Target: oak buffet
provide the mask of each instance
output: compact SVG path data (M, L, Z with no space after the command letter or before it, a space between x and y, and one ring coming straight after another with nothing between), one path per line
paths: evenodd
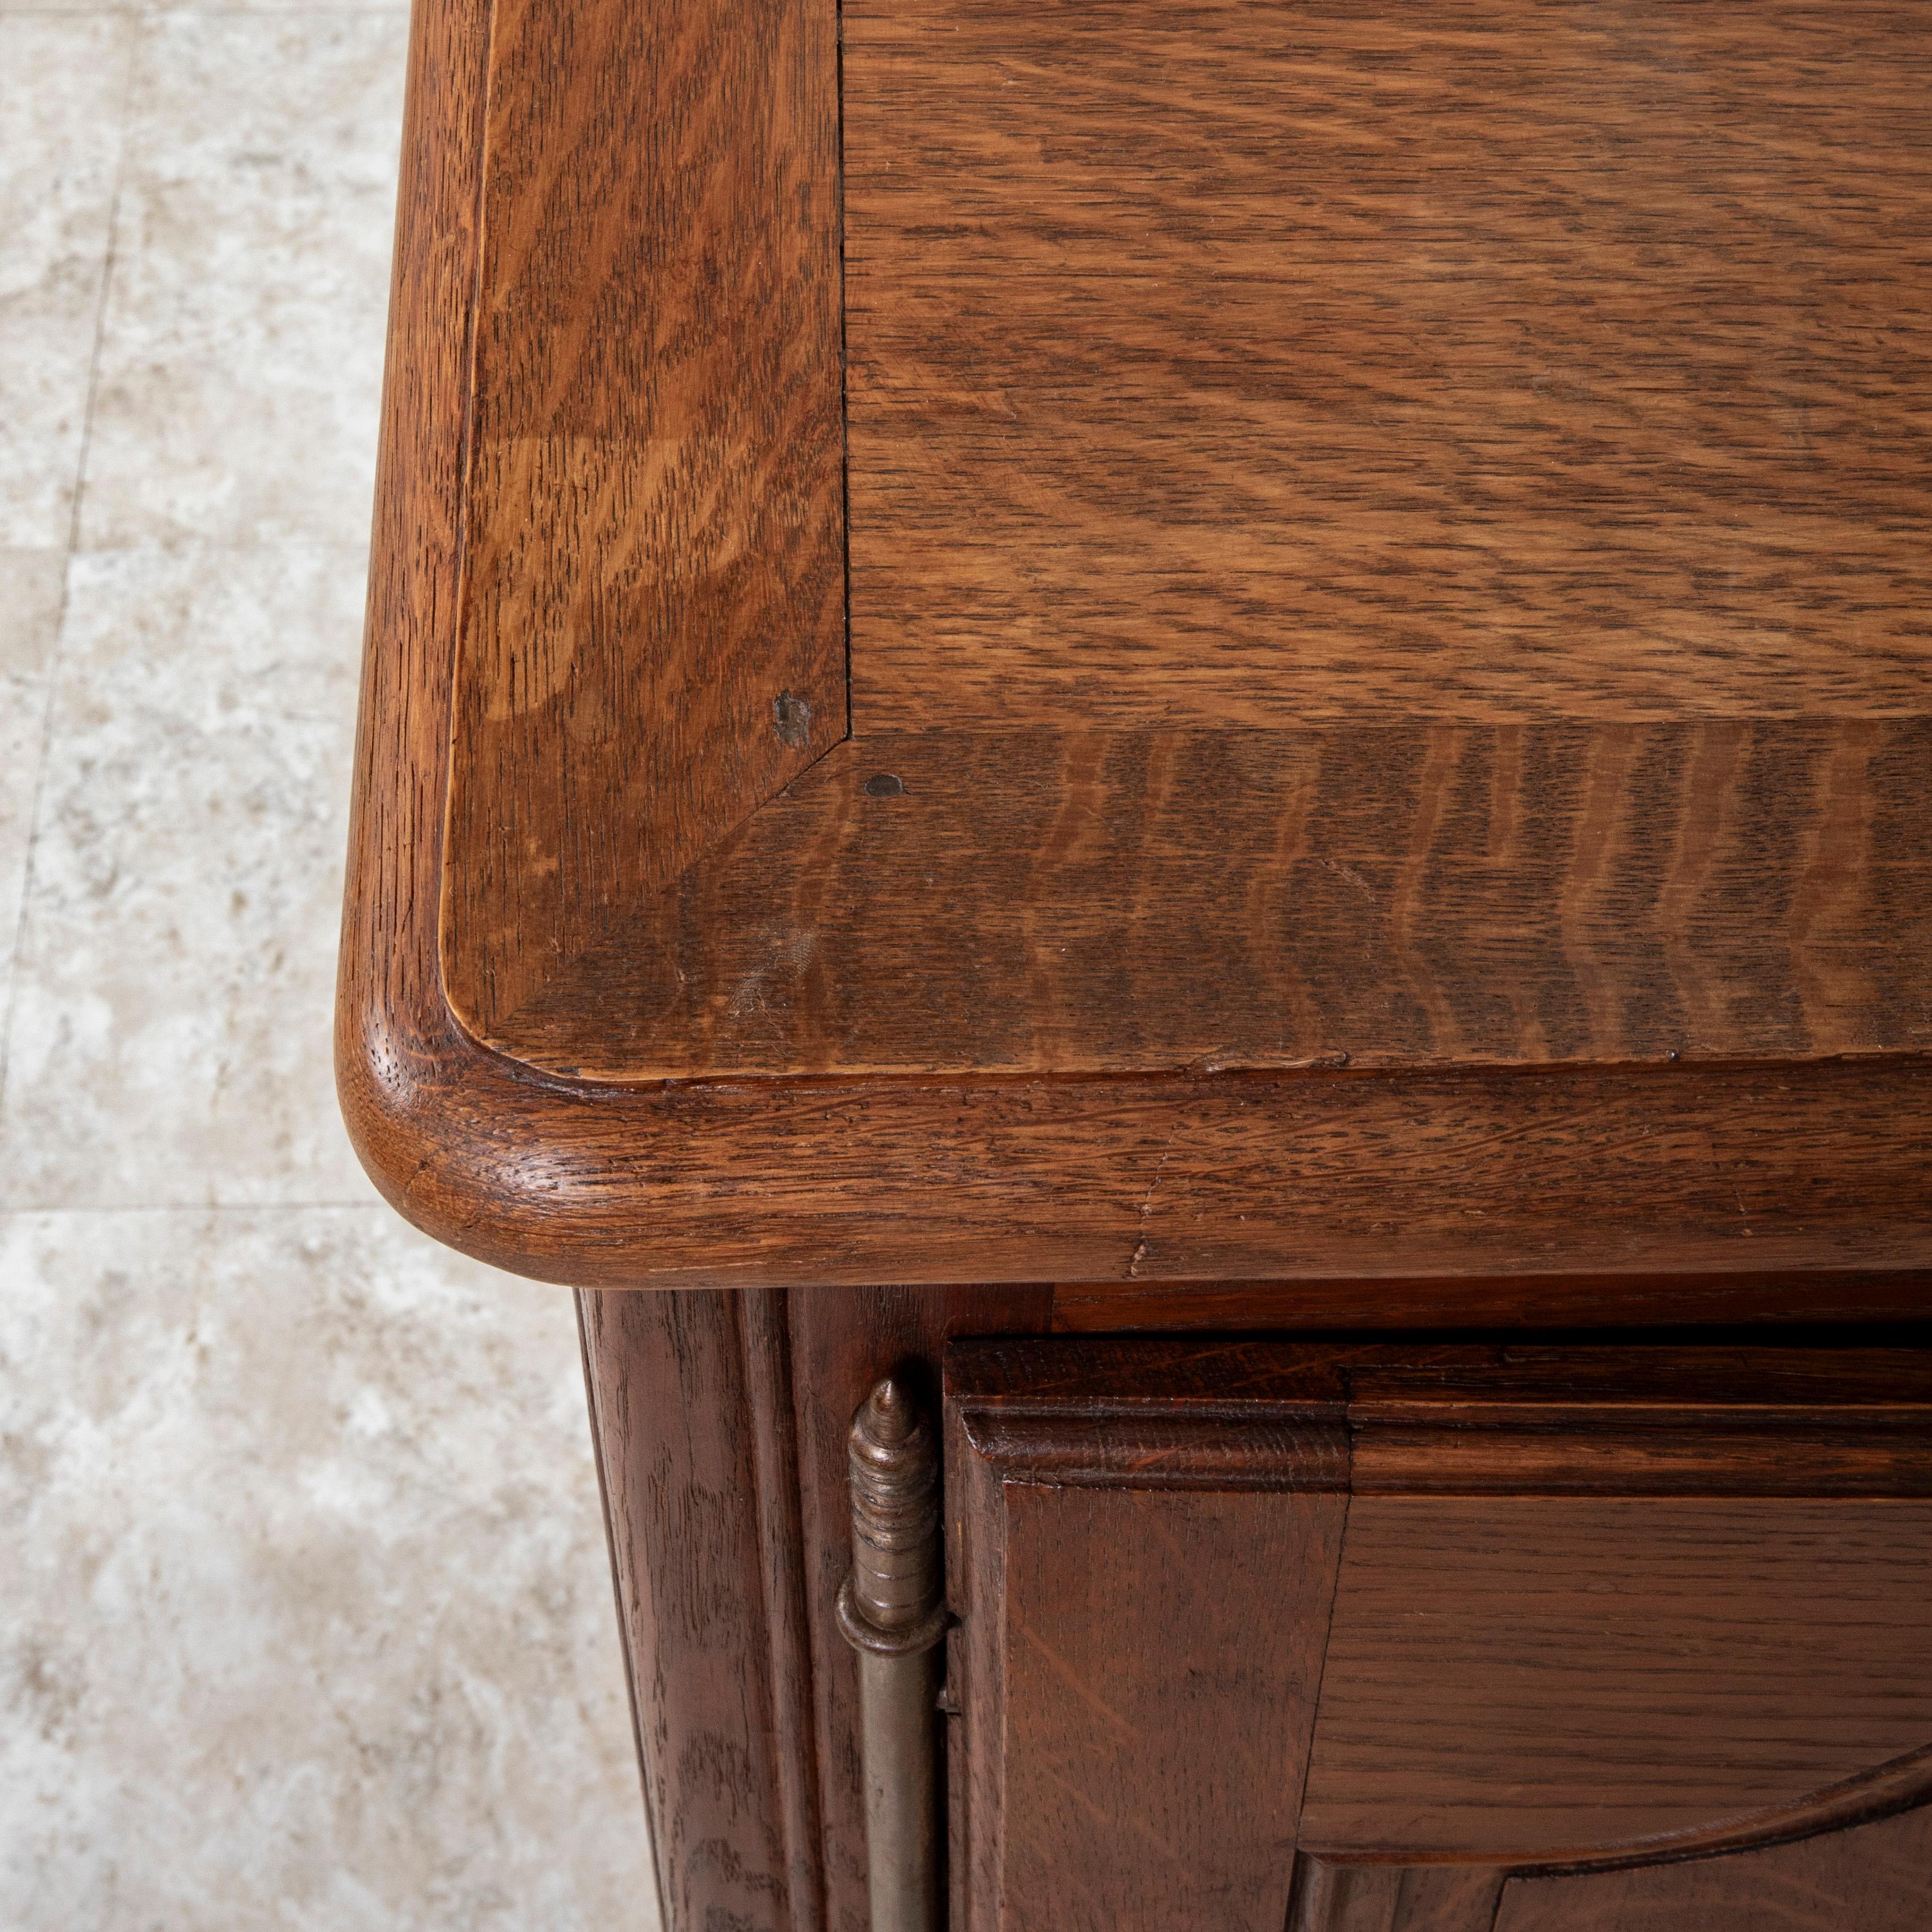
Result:
M676 1932L1915 1932L1932 1921L1932 14L1917 0L417 0L338 1024L343 1102L364 1162L400 1212L472 1255L575 1288L666 1924Z

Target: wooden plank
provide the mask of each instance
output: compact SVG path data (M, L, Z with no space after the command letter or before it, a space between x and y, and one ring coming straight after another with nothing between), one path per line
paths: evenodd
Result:
M1504 1887L1494 1932L1920 1932L1927 1919L1928 1874L1932 1874L1932 1808L1922 1807L1888 1819L1738 1856L1587 1876L1514 1878Z
M1932 492L1932 326L1918 212L1932 192L1932 47L1912 0L1627 9L1510 0L1414 0L1398 7L1079 3L1017 9L980 0L858 0L844 9L854 712L861 732L1081 722L1109 728L1354 719L1898 714L1926 706Z
M1900 1270L1885 1274L1742 1274L1696 1276L1520 1276L1482 1281L1424 1277L1361 1281L1257 1283L1057 1283L1053 1291L1052 1329L1060 1334L1346 1330L1354 1329L1533 1327L1602 1329L1810 1323L1911 1323L1932 1312L1932 1274Z
M846 731L835 19L832 0L676 6L616 0L494 0L482 164L482 253L476 292L464 570L450 808L447 976L460 1008L485 1030L552 967L603 932L610 910L665 881Z
M818 1932L825 1925L811 1724L812 1690L804 1636L796 1466L790 1455L790 1402L773 1310L752 1298L704 1292L677 1298L623 1294L580 1298L586 1375L666 1932L687 1932L722 1922L752 1932Z
M554 962L543 990L493 1026L458 1005L479 1038L532 1066L605 1080L808 1072L1029 1072L1794 1059L1932 1048L1931 724L1910 721L987 736L935 732L857 740L822 761L659 895L610 913L610 936L579 958Z
M982 1921L1018 1932L1166 1932L1180 1924L1278 1932L1285 1917L1297 1810L1321 1672L1321 1652L1347 1500L1338 1495L1171 1493L1018 1486L1004 1490L1006 1593L1000 1636L1007 1719L1001 1913Z
M1916 1498L1357 1496L1352 1502L1300 1835L1320 1855L1450 1855L1500 1865L1648 1846L1731 1818L1785 1807L1932 1742L1932 1693L1920 1664L1932 1636L1932 1502Z
M1922 802L1932 784L1927 705L1922 324L1892 203L1930 146L1904 116L1919 44L1898 7L1862 7L1827 33L1802 8L1760 9L1743 33L1678 22L1640 43L1494 1L1389 19L1210 6L1174 27L1102 4L1020 16L969 4L853 15L849 94L856 674L902 697L861 706L866 738L819 762L844 731L833 40L826 0L766 0L750 16L622 8L608 0L502 0L488 79L442 964L456 1015L485 1044L554 1072L616 1081L766 1073L1517 1064L1924 1051L1932 923ZM868 423L931 417L971 446L920 458L913 499L1018 579L1038 546L970 496L976 467L1022 461L1032 483L993 493L1033 518L1052 466L1013 452L1062 406L1082 421L1096 392L1149 488L1187 496L1185 610L1171 609L1134 494L1078 436L1060 451L1106 516L1050 556L1094 577L1132 622L1083 632L1076 586L1043 579L1054 624L1024 619L1011 662L956 583L927 586L950 616L866 604L868 584L921 582L920 544L868 508ZM1326 606L1304 626L1333 663L1311 671L1270 596L1346 577L1331 541L1377 588L1369 630ZM960 391L1037 352L1054 372L1039 412L958 409ZM1451 482L1468 609L1432 591L1426 562ZM1112 304L1146 299L1150 345L1124 354ZM1263 590L1227 545L1283 541ZM1288 502L1327 488L1348 500L1326 520ZM1106 235L1148 252L1149 295ZM1387 733L1307 730L1322 717L1377 719ZM1162 50L1162 89L1140 88L1149 35ZM1693 122L1667 104L1687 85L1711 94Z
M1186 1360L1136 1379L1132 1363L1112 1376L1106 1353L1064 1343L962 1342L948 1349L946 1386L949 1597L958 1615L955 1922L971 1932L1160 1932L1181 1923L1276 1932L1286 1916L1297 1811L1344 1516L1346 1450L1336 1404L1292 1401L1302 1382L1255 1358L1266 1414L1243 1424L1240 1399ZM1192 1460L1180 1485L1160 1488L1162 1446L1197 1439L1202 1429L1220 1431L1234 1448Z
M567 1075L627 1081L743 1072L1056 1072L1790 1057L1924 1049L1932 898L1918 819L1932 772L1926 729L1841 678L1828 692L1786 677L1772 711L1834 707L1834 722L1396 728L1382 734L1214 730L987 736L956 705L943 730L872 737L807 769L842 732L831 30L819 0L772 0L748 19L619 9L604 0L506 0L495 22L484 122L462 585L441 956L446 993L465 1028L499 1052ZM1546 86L1612 101L1577 64L1586 40L1559 46ZM1251 10L1212 13L1232 59L1259 61ZM1196 630L1173 638L1187 662L1232 662ZM1388 717L1486 715L1405 698ZM1415 110L1454 130L1453 108L1425 88ZM1646 166L1692 168L1670 143ZM664 131L644 143L618 137L634 121Z

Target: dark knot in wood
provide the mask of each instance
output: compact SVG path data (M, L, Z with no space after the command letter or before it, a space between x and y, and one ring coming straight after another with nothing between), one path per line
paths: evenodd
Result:
M840 1628L854 1646L877 1653L904 1653L928 1648L943 1636L945 1622L940 1540L938 1454L932 1430L903 1385L887 1377L876 1386L858 1411L848 1437L854 1568L838 1600Z

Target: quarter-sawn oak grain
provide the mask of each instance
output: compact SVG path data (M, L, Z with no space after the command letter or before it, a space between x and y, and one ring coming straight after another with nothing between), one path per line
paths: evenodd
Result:
M1024 14L942 0L848 13L845 70L852 621L841 622L836 80L826 0L765 0L748 16L583 0L503 0L493 32L484 146L442 949L452 1010L484 1044L572 1078L1157 1069L1923 1052L1928 976L1926 358L1910 214L1931 169L1922 37L1900 5L1678 10L1633 34L1618 14L1493 0L1387 10L1063 6Z
M1932 1262L1924 261L1925 46L1910 7L1234 8L853 5L843 104L831 0L421 0L414 27L338 1037L344 1110L371 1173L412 1220L488 1260L584 1286L696 1291L579 1298L624 1633L670 1924L861 1932L862 1772L833 1606L848 1526L837 1447L856 1397L887 1369L926 1388L948 1334L1106 1320L1106 1286L1162 1294L1143 1316L1360 1321L1906 1316ZM956 1423L955 1876L962 1910L1013 1924L1180 1923L1204 1894L1261 1926L1387 1860L1378 1932L1489 1931L1496 1909L1582 1911L1891 1909L1847 1845L1927 1794L1923 1608L1932 1465L1918 1357L1672 1357L1186 1342L980 1344L971 1420ZM1096 1684L1159 1748L1092 1727ZM1601 1864L1722 1852L1668 1880ZM1534 1880L1430 1856L1590 1867Z
M730 1073L1159 1071L1174 1067L1502 1066L1592 1061L1795 1060L1924 1050L1932 1041L1932 725L1917 721L1012 734L886 734L842 746L611 929L485 1036L505 1052L544 1068L610 1080ZM874 798L866 783L882 772L901 790Z
M490 22L481 0L425 0L415 28L339 1016L340 1087L352 1135L378 1184L419 1226L498 1264L588 1285L1412 1277L1915 1268L1932 1257L1932 1078L1910 1012L1913 980L1888 949L1923 916L1911 818L1863 818L1865 780L1826 779L1838 753L1806 765L1815 814L1745 785L1730 813L1669 808L1736 881L1674 861L1651 875L1699 914L1675 956L1663 945L1631 983L1601 977L1616 945L1587 936L1591 890L1615 892L1613 866L1570 908L1528 920L1526 934L1471 946L1501 986L1514 945L1564 964L1570 977L1512 992L1549 1036L1510 1040L1494 1004L1432 976L1430 950L1480 926L1424 889L1433 835L1384 847L1393 924L1338 923L1366 940L1366 997L1337 966L1329 998L1372 1058L1383 1012L1399 1045L1384 1072L1328 1066L1327 1027L1298 1022L1311 1064L1296 1071L1221 1073L1214 1025L1202 1055L1166 1063L1123 1015L1134 1071L1020 1077L994 1058L948 1077L706 1078L618 1086L522 1065L480 1043L449 1003L440 932L452 772L479 745L456 731L470 482L489 466L470 461L490 140L508 106L486 111ZM932 998L1013 1004L935 903L925 947L890 957L870 982L882 1012L929 972ZM1497 1051L1583 1056L1520 1070L1418 1066L1406 1055ZM1839 721L1821 742L1888 743L1910 724ZM1303 864L1316 905L1366 896L1327 866ZM1772 1056L1757 1066L1698 1060L1698 1037ZM824 841L797 850L796 878L836 882ZM602 904L557 922L559 944L626 910ZM1733 981L1702 966L1739 944L1752 965ZM1761 865L1767 946L1749 940L1750 900ZM496 58L499 81L520 68L514 15ZM572 82L596 100L615 71L595 62ZM607 20L583 44L614 50L634 44ZM1127 968L1088 982L1111 999L1133 983ZM1678 1064L1635 1068L1627 1053L1683 1051ZM1390 956L1401 964L1401 998L1378 1004ZM800 933L796 902L774 924L782 951ZM1437 821L1461 850L1453 784ZM1820 1049L1880 1050L1857 1061L1816 1058ZM650 1052L614 1028L609 1053ZM1642 780L1631 808L1671 790ZM1322 855L1352 870L1348 840ZM772 1021L748 1006L744 1036ZM1270 904L1264 872L1244 886ZM859 981L823 1011L866 996Z

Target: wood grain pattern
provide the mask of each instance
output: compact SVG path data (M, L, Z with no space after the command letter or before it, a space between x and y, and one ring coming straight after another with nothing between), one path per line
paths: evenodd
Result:
M1932 1355L1921 1349L1036 1338L955 1341L947 1349L950 1558L961 1616L958 1920L976 1932L994 1925L1290 1926L1291 1932L1490 1932L1512 1872L1588 1875L1725 1856L1738 1884L1685 1881L1711 1904L1798 1895L1756 1876L1756 1854L1864 1828L1932 1794L1932 1699L1918 1668L1932 1613ZM1274 1544L1279 1507L1327 1503L1342 1533L1332 1604L1252 1569ZM1318 1670L1320 1693L1292 1869L1267 1832L1298 1770L1256 1760L1280 1744L1274 1705ZM1503 1450L1534 1437L1544 1447L1504 1493L1464 1495L1472 1444ZM1841 1490L1835 1456L1888 1434L1912 1450ZM1847 1868L1840 1856L1780 1855L1762 1870L1802 1874L1823 1900ZM1568 1928L1572 1896L1551 1880L1538 1924ZM1400 1472L1391 1494L1390 1448L1436 1464L1432 1484ZM1190 1511L1210 1505L1216 1528L1196 1538ZM1676 1897L1664 1880L1633 1898Z
M1818 1322L1916 1323L1932 1310L1932 1276L1912 1270L1828 1276L1749 1273L1696 1276L1520 1276L1486 1282L1432 1278L1264 1283L1058 1283L1053 1288L1052 1329L1060 1334L1138 1334L1521 1328L1617 1329Z
M1001 1911L976 1923L1049 1932L1167 1932L1181 1924L1279 1932L1283 1922L1298 1801L1321 1672L1321 1648L1347 1502L1340 1495L1174 1492L1008 1484L1004 1490L1006 1594L999 1643L1007 1720L1001 1795ZM968 1631L967 1695L994 1658Z
M476 298L466 519L447 895L452 938L445 964L458 1006L486 1033L555 963L602 934L608 912L662 884L846 731L835 8L830 0L758 0L733 7L623 4L615 0L494 0L483 131L482 241Z
M853 14L849 70L856 743L844 734L834 68L830 0L765 0L752 16L574 0L503 0L492 37L484 143L442 964L458 1018L485 1045L554 1072L614 1082L740 1074L1021 1072L1795 1058L1927 1050L1932 910L1922 802L1932 787L1924 589L1924 323L1903 206L1932 150L1907 110L1927 73L1906 9L1869 4L1831 27L1792 6L1632 40L1616 21L1484 3L1384 17L1210 6L1170 23L1100 4L1020 16L968 3ZM934 544L970 556L970 584L932 574ZM988 572L1026 608L988 620Z
M344 1111L370 1172L412 1220L485 1259L581 1284L695 1291L582 1299L597 1437L670 1925L857 1932L857 1761L826 1570L846 1538L836 1442L862 1388L978 1322L1045 1328L1054 1280L1433 1283L1444 1311L1605 1291L1847 1312L1932 1265L1927 710L1924 40L1908 6L1531 8L1007 11L943 0L850 14L855 740L843 745L836 14L830 2L423 0L415 29L338 1037ZM1282 1923L1296 1796L1312 1748L1306 1840L1334 1859L1651 1858L1820 1815L1925 1748L1931 1504L1910 1377L1781 1360L1777 1389L1608 1387L1577 1362L1354 1350L1310 1364L1184 1346L1150 1406L1129 1354L1082 1358L1101 1394L1011 1376L956 1414L959 1924L1184 1924L1210 1867L1235 1922ZM1352 1513L1322 1712L1312 1694L1342 1511ZM1174 1741L1168 1780L1134 1778L1145 1737Z
M1496 1864L1652 1846L1714 1820L1783 1805L1932 1742L1932 1693L1918 1665L1932 1635L1932 1502L1916 1499L1357 1496L1352 1503L1300 1834L1313 1851L1394 1856L1447 1852Z
M580 957L562 962L523 1008L475 1030L501 1052L551 1070L624 1082L724 1073L1047 1072L1774 1059L1932 1051L1932 724L1918 722L1019 735L927 733L872 737L840 747ZM865 790L883 772L902 788L884 798Z
M1409 1360L1394 1349L1361 1356L1348 1372L1352 1492L1358 1496L1566 1495L1932 1497L1932 1355L1913 1349L1741 1351L1732 1359L1713 1349L1641 1352L1505 1344L1491 1351L1448 1349Z
M1022 1334L1045 1326L1047 1292L962 1288L917 1293L893 1291L580 1294L578 1305L622 1634L669 1932L727 1925L744 1932L869 1932L855 1659L837 1630L833 1606L852 1559L845 1436L856 1400L888 1370L928 1390L936 1412L943 1346L952 1333Z
M1924 1925L1932 1882L1932 1808L1922 1808L1853 1828L1737 1856L1594 1876L1565 1878L1518 1877L1508 1881L1493 1922L1495 1932L1918 1932Z
M979 1607L956 1648L951 1698L973 1742L957 1779L957 1877L994 1869L1024 1925L1043 1898L1061 1916L1040 1923L1174 1924L1212 1896L1214 1923L1279 1924L1318 1665L1324 1688L1316 1764L1340 1766L1355 1834L1334 1833L1336 1778L1312 1780L1301 1837L1329 1864L1365 1856L1396 1861L1382 1876L1304 1874L1304 1917L1318 1894L1354 1931L1379 1900L1402 1932L1458 1932L1478 1875L1410 1873L1402 1857L1447 1853L1504 1863L1598 1862L1778 1843L1923 1801L1932 1779L1920 1646L1931 1594L1932 1360L1925 1351L1012 1340L1048 1316L1045 1292L580 1297L621 1614L672 1929L711 1922L862 1932L866 1921L850 1655L832 1628L831 1605L849 1554L840 1468L846 1394L878 1367L930 1376L948 1335L954 1600ZM1829 1474L1830 1453L1864 1435L1916 1438L1917 1462L1873 1463L1849 1501L1792 1500L1798 1461L1762 1453L1781 1434ZM1531 1475L1538 1494L1458 1497L1465 1482L1442 1433L1552 1445ZM1388 1497L1388 1441L1432 1413L1438 1477L1428 1496ZM1320 1663L1346 1490L1352 1495L1342 1587L1325 1665ZM1609 1497L1551 1494L1550 1468ZM1126 1728L1096 1725L1082 1682ZM1741 1444L1728 1424L1745 1419L1760 1438Z
M1418 1865L1330 1864L1305 1857L1298 1859L1287 1932L1492 1932L1506 1875L1488 1868L1454 1864Z
M1190 1362L1117 1361L1112 1378L1104 1348L1070 1355L1070 1344L959 1342L947 1351L949 1598L962 1618L955 1694L963 1761L956 1771L954 1924L974 1931L1164 1932L1178 1924L1277 1932L1286 1908L1295 1821L1343 1516L1346 1454L1337 1404L1310 1400L1292 1366L1261 1358L1225 1357L1234 1389ZM1190 1426L1220 1430L1240 1450L1195 1465L1182 1484L1163 1486L1162 1455ZM1317 1370L1317 1396L1338 1386Z
M1899 714L1926 707L1932 457L1925 404L1932 338L1919 209L1932 190L1932 53L1911 0L1649 8L1481 0L1389 7L1080 3L1018 9L978 0L859 0L844 10L854 711L860 731L1080 720L1111 728L1354 718Z
M352 1136L378 1186L418 1226L497 1265L584 1285L721 1287L784 1283L1328 1279L1892 1269L1932 1264L1932 1078L1917 1060L1760 1066L1567 1066L1508 1075L1176 1074L1088 1078L711 1080L628 1090L572 1081L507 1062L466 1034L446 1000L438 940L456 674L471 303L478 282L487 17L478 0L424 0L414 28L338 1025L338 1084Z
M805 1648L796 1466L786 1452L791 1416L775 1298L700 1293L679 1297L622 1294L580 1300L591 1405L666 1932L691 1932L724 1922L748 1932L814 1932L825 1924L811 1729L812 1689Z

